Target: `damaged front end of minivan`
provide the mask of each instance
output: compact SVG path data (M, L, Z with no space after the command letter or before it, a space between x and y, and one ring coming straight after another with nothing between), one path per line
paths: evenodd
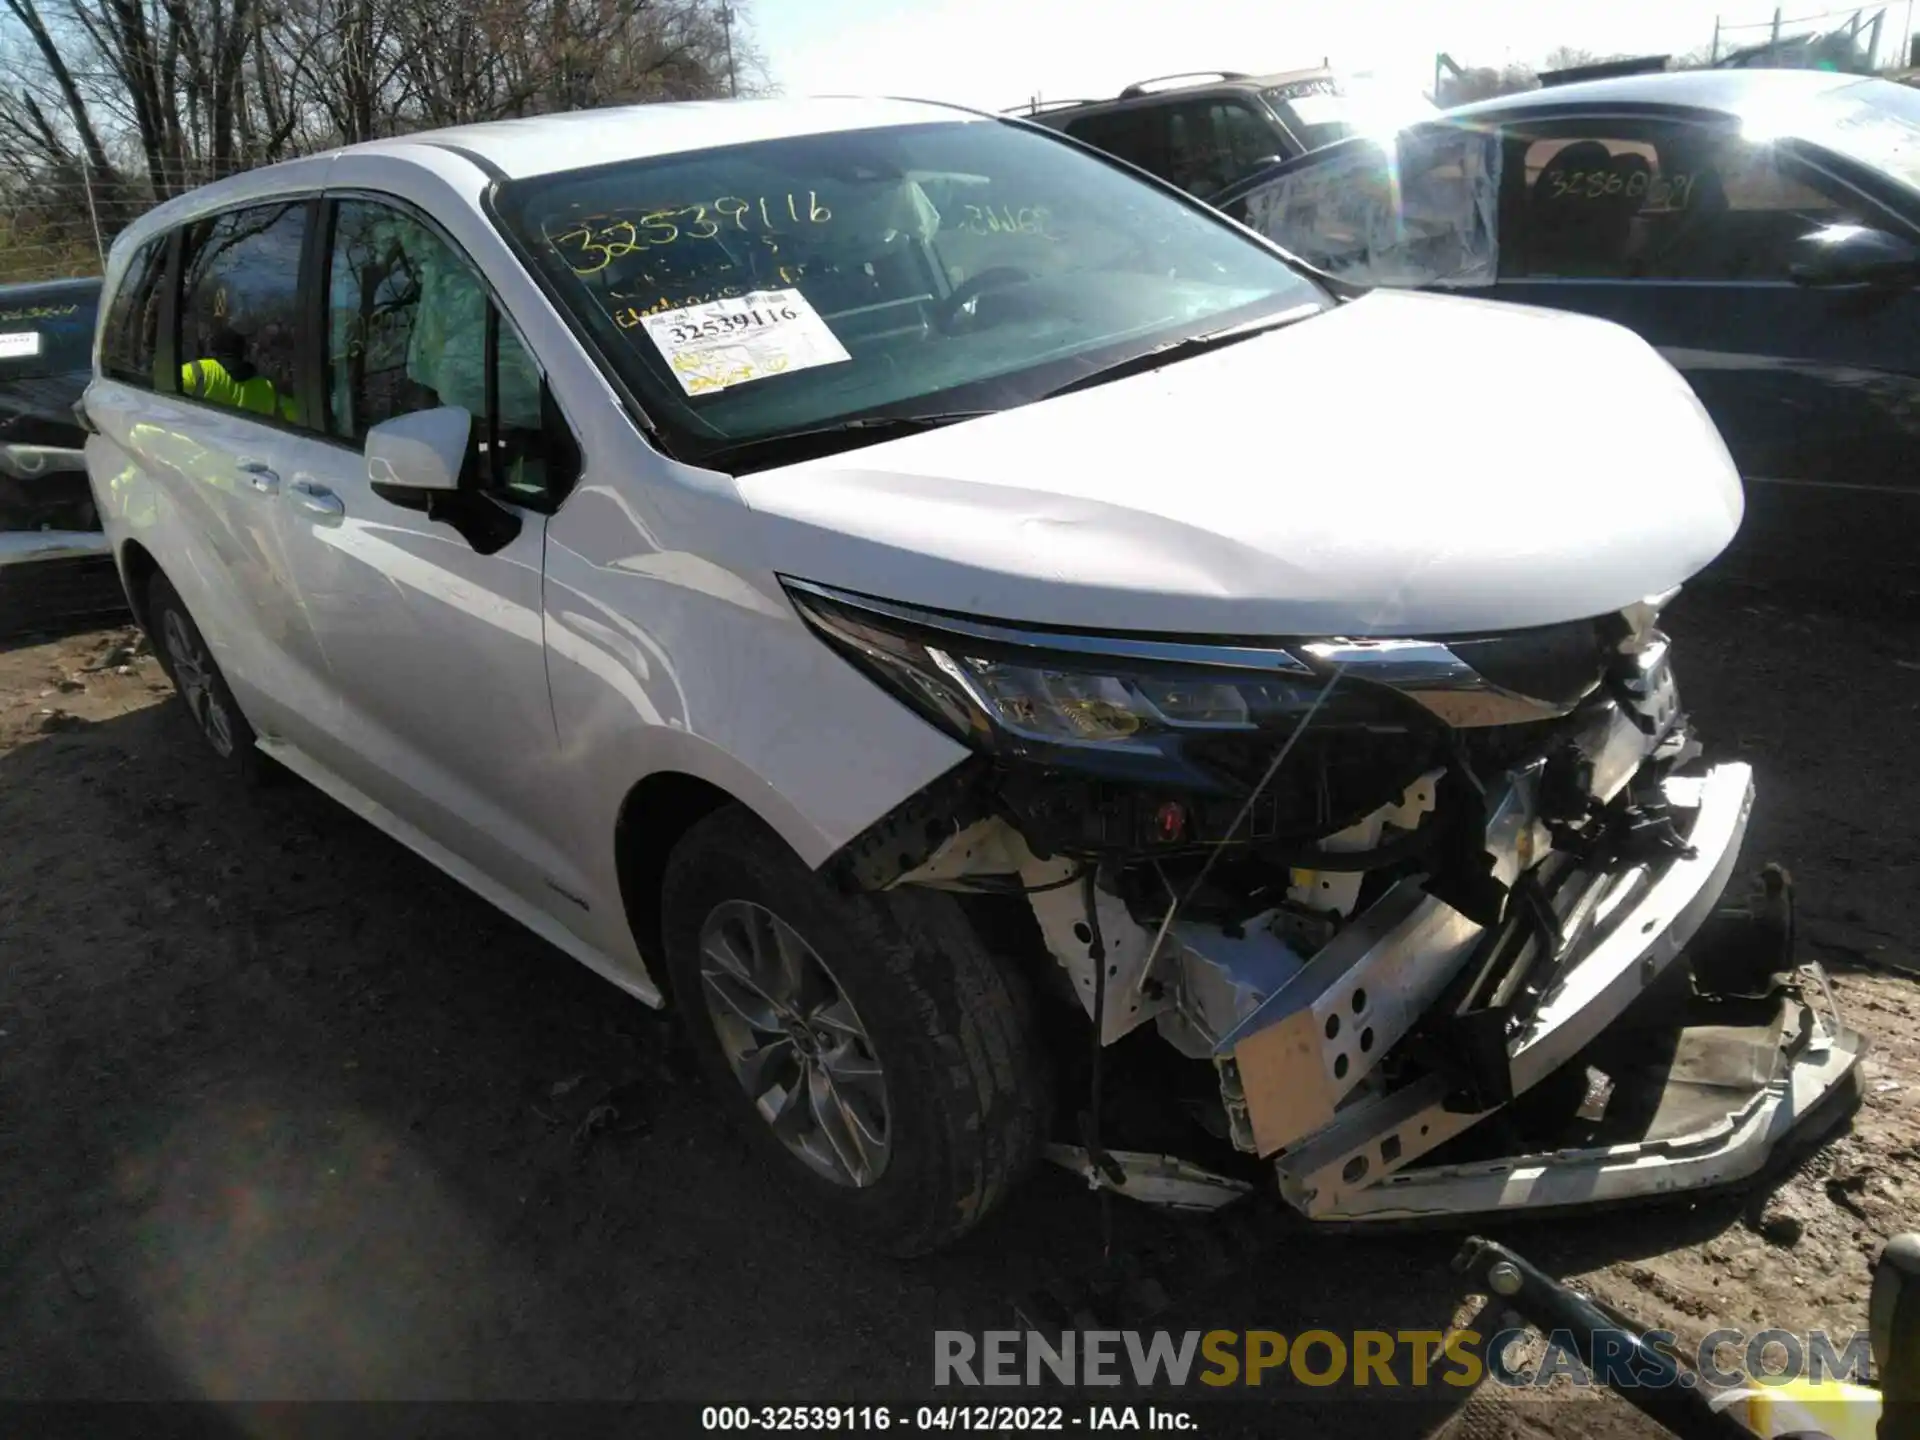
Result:
M1723 905L1754 799L1749 766L1705 763L1681 706L1658 616L1670 592L1595 619L1489 635L1280 641L1051 631L955 616L789 579L788 592L811 628L876 682L976 751L971 759L870 826L828 863L835 880L863 891L918 884L998 897L1029 909L1046 971L1092 1023L1092 1095L1075 1134L1049 1152L1095 1184L1179 1208L1210 1209L1274 1177L1285 1200L1316 1221L1403 1219L1586 1205L1729 1184L1756 1173L1784 1139L1848 1095L1863 1042L1841 1019L1822 975L1793 955L1790 882L1773 866L1751 907Z

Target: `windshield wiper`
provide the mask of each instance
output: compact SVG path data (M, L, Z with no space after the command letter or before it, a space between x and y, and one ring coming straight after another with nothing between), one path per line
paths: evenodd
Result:
M744 461L748 469L793 462L847 450L998 413L992 409L857 417L815 427L754 437L720 445L693 458L693 463L716 468L738 468Z
M1200 353L1224 347L1321 313L1326 308L1316 303L1308 303L1253 320L1173 341L1092 371L1047 392L1043 399L1066 394L1155 369Z

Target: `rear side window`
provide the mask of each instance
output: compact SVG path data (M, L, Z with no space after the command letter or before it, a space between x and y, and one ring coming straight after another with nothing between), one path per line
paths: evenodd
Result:
M183 251L177 351L182 394L289 423L301 423L298 378L298 281L308 213L306 200L255 206L218 215L189 227Z
M1143 107L1138 109L1102 113L1071 121L1064 126L1065 131L1077 139L1156 174L1166 176L1168 161L1164 120L1157 107Z
M148 241L134 255L113 298L102 333L102 370L106 375L146 388L155 388L163 277L169 237L161 236Z
M1878 224L1876 217L1840 183L1774 147L1717 128L1648 119L1560 132L1525 144L1522 173L1510 176L1501 273L1532 278L1784 281L1801 238L1829 224Z

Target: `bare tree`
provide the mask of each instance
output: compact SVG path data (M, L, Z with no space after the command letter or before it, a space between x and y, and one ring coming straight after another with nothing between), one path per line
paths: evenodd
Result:
M1612 59L1625 58L1619 55L1603 55L1585 48L1562 45L1549 50L1544 58L1542 70L1548 72L1576 68Z
M1443 94L1434 97L1445 107L1535 89L1539 83L1532 69L1525 65L1515 63L1499 69L1490 66L1468 67L1458 74L1447 76L1442 85Z
M721 0L162 0L0 0L0 173L0 197L36 197L47 213L70 225L76 212L95 216L108 236L146 205L217 176L318 148L431 127L619 103L727 94L729 50L750 91L763 70L749 43L723 26ZM0 233L18 240L25 211L17 206Z

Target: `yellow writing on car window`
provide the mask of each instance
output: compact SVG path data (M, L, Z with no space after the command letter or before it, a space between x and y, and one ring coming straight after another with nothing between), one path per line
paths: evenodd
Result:
M45 319L59 318L76 314L80 308L76 303L63 306L34 306L11 310L0 311L0 323Z
M1648 211L1686 209L1697 176L1685 174L1656 178L1644 172L1623 175L1611 169L1586 171L1576 170L1556 173L1547 178L1549 191L1553 198L1589 199L1596 200L1618 196L1645 200Z
M698 292L673 295L664 294L646 305L633 304L607 311L617 327L624 330L640 326L647 317L721 299L735 298L747 292L738 284L728 284ZM796 287L811 273L812 267L803 262L774 266L774 273L783 287ZM609 298L622 299L632 297L636 288L644 295L649 276L641 275L637 286L630 280ZM720 268L727 273L740 274L738 266L727 265Z
M1046 235L1050 212L1044 206L1027 206L1016 208L1006 205L978 205L969 203L962 206L962 217L954 227L976 235L1007 234Z
M708 241L718 239L724 231L745 232L756 221L756 228L774 232L830 223L834 213L820 201L816 191L750 197L722 196L710 202L671 206L628 215L600 215L587 217L560 233L548 235L548 242L576 274L583 277L598 274L614 261L637 252L673 246L683 241Z
M1699 177L1694 175L1681 174L1654 180L1647 193L1647 204L1645 208L1649 211L1665 210L1674 211L1686 209L1690 203L1692 189Z
M613 313L612 317L619 328L628 329L641 325L646 317L721 299L735 298L744 293L738 286L727 286L712 291L672 298L663 298L643 309L632 305Z

